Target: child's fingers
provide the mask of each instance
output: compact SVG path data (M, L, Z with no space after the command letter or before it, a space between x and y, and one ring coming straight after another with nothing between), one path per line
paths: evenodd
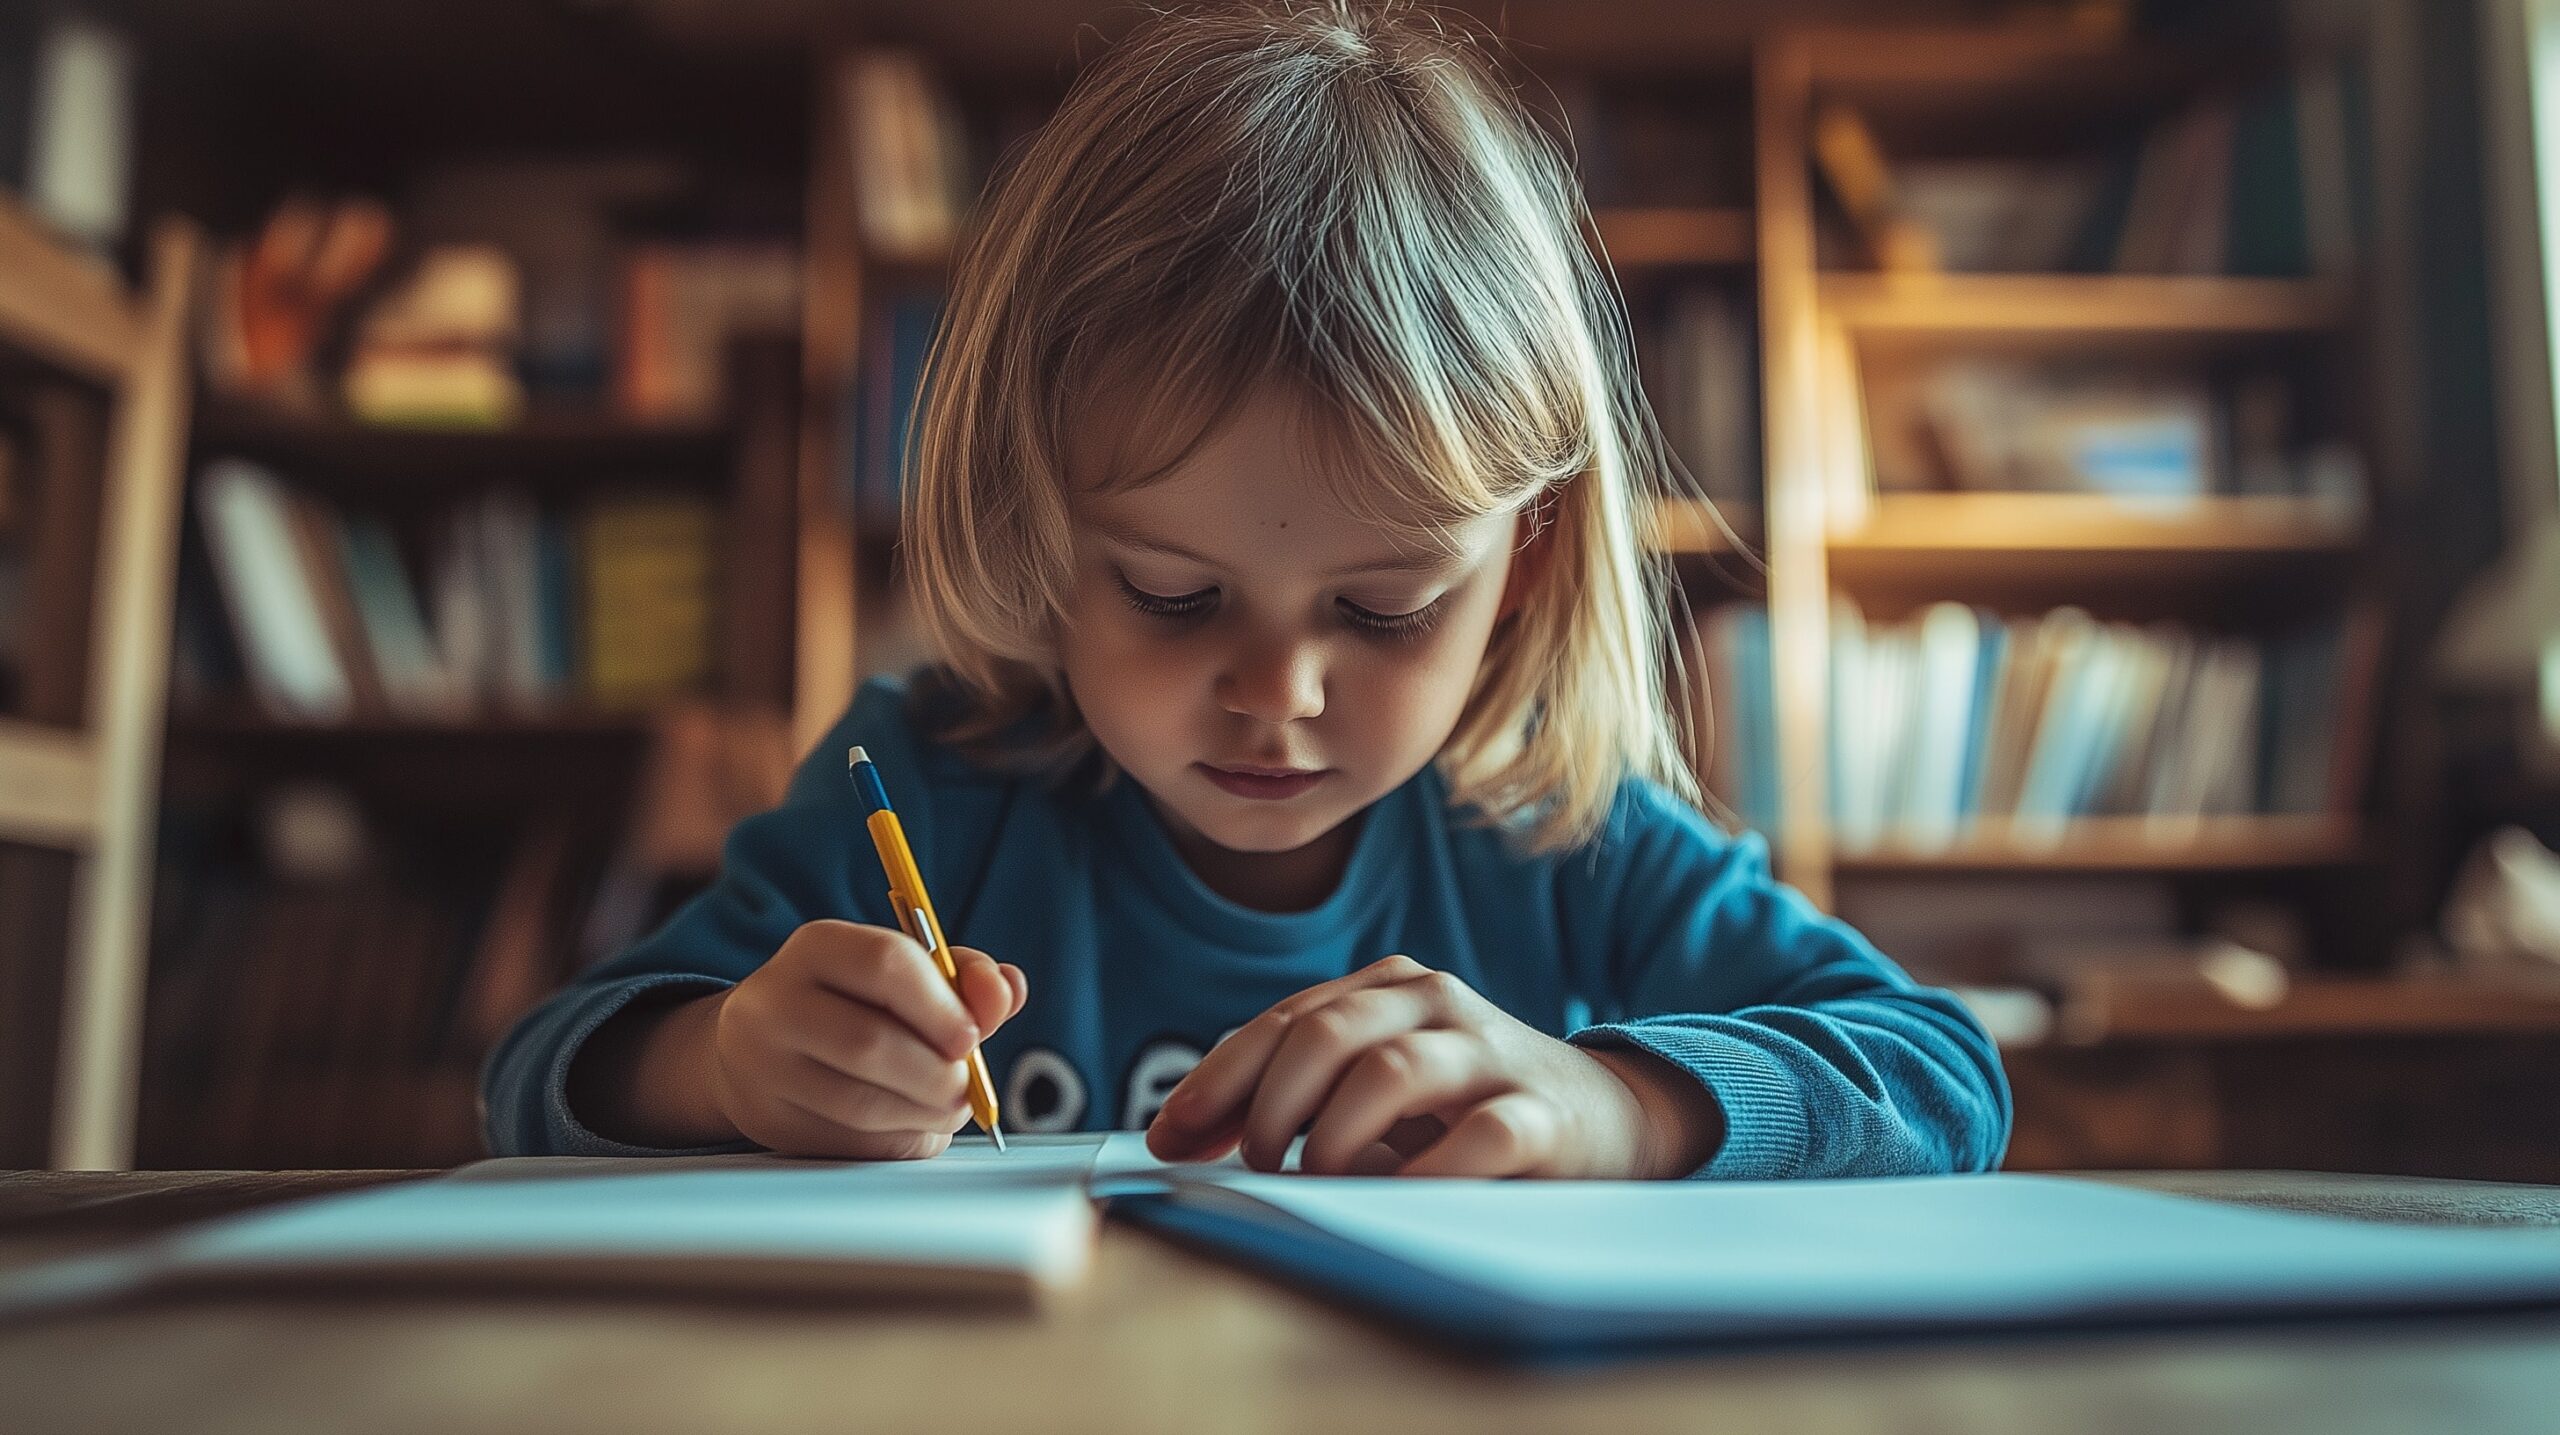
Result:
M999 969L1005 978L1011 993L1011 1000L1005 1014L1006 1020L1019 1013L1027 1002L1027 976L1019 967L1009 963L1001 963Z
M1265 1171L1279 1169L1291 1141L1319 1113L1352 1066L1429 1025L1434 1010L1419 981L1355 990L1293 1024L1281 1038L1250 1097L1244 1121L1243 1152L1248 1164Z
M1273 1054L1292 1026L1350 992L1378 986L1408 982L1428 972L1408 957L1394 956L1284 999L1217 1044L1169 1095L1155 1123L1168 1150L1184 1150L1239 1124L1247 1098L1258 1086Z
M1449 1031L1418 1031L1395 1037L1367 1050L1342 1077L1309 1128L1300 1168L1314 1174L1351 1174L1359 1154L1374 1143L1384 1142L1408 1118L1459 1109L1504 1091L1506 1084L1484 1059L1482 1044L1467 1036Z
M814 952L806 968L820 985L896 1017L935 1049L956 1061L979 1038L975 1019L924 947L905 935L889 929L831 922L807 924L793 939L823 940L824 947Z
M928 1046L916 1032L887 1011L846 1001L813 1022L801 1052L842 1075L884 1087L930 1109L940 1110L965 1097L967 1077L963 1063Z
M969 1118L965 1100L931 1107L887 1087L845 1074L809 1058L798 1079L776 1092L779 1097L808 1113L850 1131L866 1133L929 1132L950 1133Z
M1527 1092L1511 1092L1487 1101L1456 1122L1442 1139L1407 1162L1398 1175L1416 1177L1499 1177L1533 1175L1550 1167L1560 1136L1554 1106Z

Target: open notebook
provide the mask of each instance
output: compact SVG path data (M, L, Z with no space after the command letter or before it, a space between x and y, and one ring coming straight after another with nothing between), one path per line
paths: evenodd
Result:
M2243 1208L2068 1179L2017 1175L1747 1184L1410 1181L1261 1175L1235 1165L1163 1167L1133 1134L1025 1139L1001 1156L973 1140L928 1163L833 1164L748 1156L631 1161L569 1158L487 1161L438 1179L309 1200L208 1223L136 1251L40 1270L0 1288L0 1314L179 1283L386 1280L1026 1298L1075 1285L1089 1266L1098 1209L1216 1250L1468 1346L1521 1356L1849 1336L2560 1305L2560 1234L2392 1226Z

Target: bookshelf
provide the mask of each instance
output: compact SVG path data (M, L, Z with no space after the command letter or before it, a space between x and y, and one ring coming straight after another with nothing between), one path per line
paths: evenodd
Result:
M2017 614L2082 603L2140 622L2172 619L2243 628L2262 608L2292 616L2351 604L2371 575L2363 496L2186 492L2135 499L2093 492L1951 490L1894 468L1872 449L1843 450L1839 426L1876 423L1853 387L1881 369L1990 355L2016 366L2062 366L2112 360L2212 372L2241 356L2304 371L2358 342L2352 282L2343 274L1984 272L1871 268L1835 209L1816 131L1844 106L1870 128L1887 163L1992 156L2040 161L2119 132L2138 132L2272 62L2243 47L2216 56L2015 28L2004 31L1795 31L1764 41L1755 66L1759 285L1763 324L1773 679L1784 812L1777 845L1785 875L1824 903L1865 875L2129 872L2215 875L2355 867L2376 855L2361 833L2357 797L2318 815L2203 814L2171 824L2136 816L2085 816L2029 841L1996 812L1924 843L1842 840L1823 736L1870 695L1834 691L1833 605L1845 599L1890 619L1951 599Z

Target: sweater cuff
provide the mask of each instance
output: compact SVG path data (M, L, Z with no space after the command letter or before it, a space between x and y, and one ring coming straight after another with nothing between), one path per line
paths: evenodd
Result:
M1568 1040L1577 1045L1638 1048L1666 1060L1691 1075L1722 1110L1724 1134L1716 1153L1691 1178L1742 1180L1786 1179L1801 1171L1808 1152L1810 1131L1803 1095L1794 1077L1766 1049L1732 1035L1681 1022L1636 1021L1595 1026L1574 1033Z
M643 995L680 999L697 997L732 987L732 982L698 974L666 973L633 979L598 990L571 1026L543 1077L542 1100L550 1137L549 1148L557 1154L583 1156L665 1156L744 1152L762 1149L746 1140L697 1147L661 1148L630 1144L593 1132L574 1113L567 1098L568 1074L587 1040L606 1022Z

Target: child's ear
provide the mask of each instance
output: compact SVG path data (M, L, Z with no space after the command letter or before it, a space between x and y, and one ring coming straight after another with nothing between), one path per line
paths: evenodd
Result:
M1496 618L1497 625L1509 619L1527 602L1529 594L1543 581L1553 559L1556 541L1555 496L1549 489L1522 509Z

